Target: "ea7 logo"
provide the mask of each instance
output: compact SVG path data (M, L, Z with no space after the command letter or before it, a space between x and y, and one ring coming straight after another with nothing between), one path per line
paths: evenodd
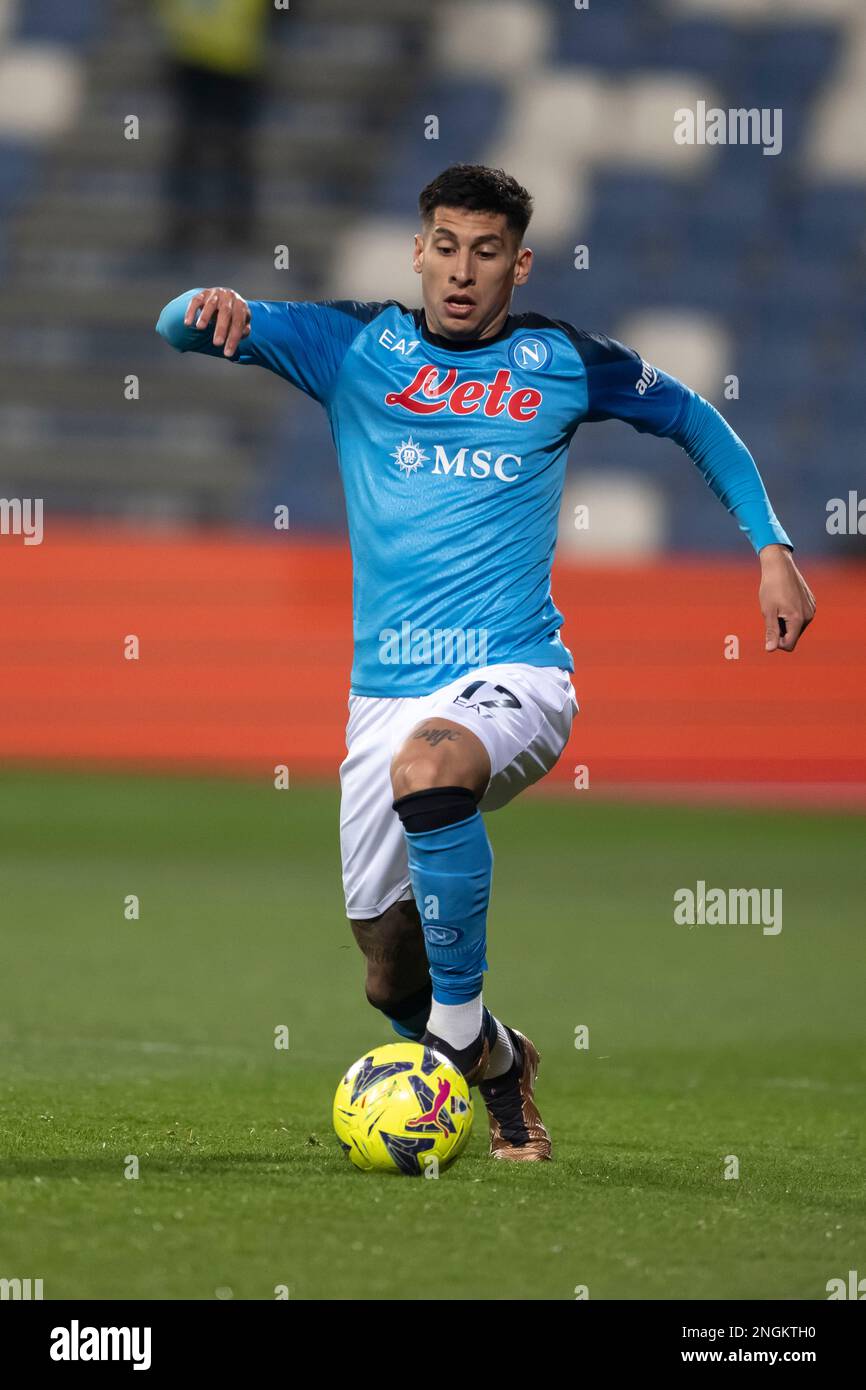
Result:
M491 718L493 709L502 707L513 708L522 708L519 699L502 685L494 685L488 681L478 680L467 686L453 702L462 707L475 708L481 717Z
M388 329L384 329L379 338L379 343L389 351L399 353L405 356L411 355L420 345L420 339L407 340L402 337L398 338L396 334Z
M635 389L639 395L643 396L658 380L658 374L655 368L642 360L641 363L642 369L641 376L635 384Z

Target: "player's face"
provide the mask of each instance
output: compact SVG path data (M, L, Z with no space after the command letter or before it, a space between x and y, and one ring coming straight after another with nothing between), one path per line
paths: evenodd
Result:
M421 276L424 307L428 328L436 334L457 339L491 337L502 327L509 310L513 290L528 278L532 260L532 250L521 247L515 234L508 226L504 215L439 206L422 234L416 234L413 263L415 269Z

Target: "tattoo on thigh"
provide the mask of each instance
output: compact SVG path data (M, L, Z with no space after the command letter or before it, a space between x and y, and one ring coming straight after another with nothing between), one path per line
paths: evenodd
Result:
M431 727L420 730L412 736L415 739L422 739L427 741L434 747L444 740L455 741L461 737L460 731L451 729Z

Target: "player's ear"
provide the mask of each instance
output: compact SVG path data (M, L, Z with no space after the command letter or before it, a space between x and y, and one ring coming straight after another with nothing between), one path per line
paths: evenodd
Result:
M417 273L421 273L423 262L423 237L417 232L414 237L413 258L413 268Z
M515 266L514 281L515 287L525 283L529 276L533 260L533 251L527 247L523 247L519 252Z

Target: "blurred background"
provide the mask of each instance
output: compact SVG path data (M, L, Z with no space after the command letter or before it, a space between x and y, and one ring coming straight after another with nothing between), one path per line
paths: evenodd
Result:
M582 428L572 444L554 589L575 658L583 718L556 775L565 783L586 763L598 789L669 788L753 796L785 786L835 800L860 799L866 782L863 535L827 532L828 502L862 488L866 394L866 13L860 0L598 0L466 0L423 7L407 0L293 0L287 8L249 0L0 0L0 496L44 499L45 543L0 535L7 604L1 623L8 672L0 698L0 752L5 757L260 770L279 762L333 780L341 753L350 652L350 579L343 503L327 421L317 405L269 374L173 355L152 331L163 303L190 286L229 283L250 299L420 299L410 260L419 189L452 161L502 164L533 192L535 270L514 303L623 339L713 401L750 447L819 598L820 618L793 662L763 660L752 552L687 459L670 445L613 423ZM675 144L672 113L701 101L709 107L782 108L783 149ZM141 637L141 661L121 659L126 634ZM274 533L274 507L289 507L290 532ZM590 505L591 529L574 529L576 504ZM729 635L740 637L739 660L722 656Z

